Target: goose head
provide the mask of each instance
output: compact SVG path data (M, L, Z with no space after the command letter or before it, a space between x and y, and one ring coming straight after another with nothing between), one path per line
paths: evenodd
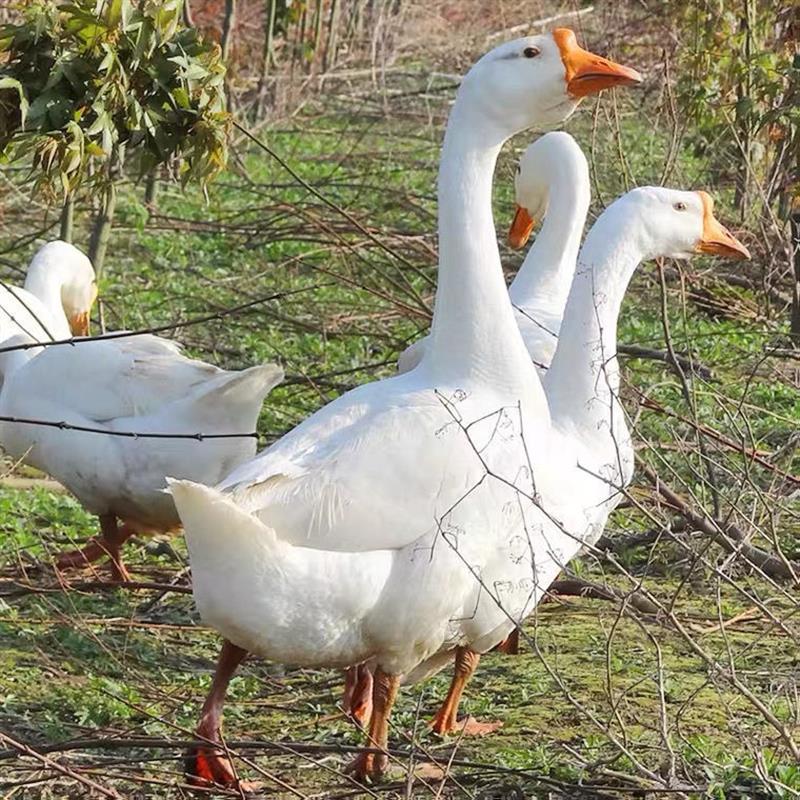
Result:
M572 136L562 131L554 131L544 135L528 146L520 159L515 176L515 190L516 212L509 231L508 240L510 246L518 249L526 244L537 222L546 216L551 189L558 180L572 185L589 186L588 164L582 150ZM588 190L585 197L588 209Z
M639 243L646 258L667 257L686 259L697 253L707 254L736 259L750 259L749 251L713 216L714 202L710 195L703 191L681 191L657 187L640 187L629 192L617 202L623 215L636 222Z
M566 28L559 28L549 33L521 38L500 45L481 58L463 79L460 93L469 95L471 105L503 135L507 137L528 128L555 126L571 115L583 98L611 87L639 84L642 79L638 72L592 53L579 46L573 32Z
M29 266L26 286L50 285L58 288L61 304L74 336L84 336L89 334L91 308L97 296L97 288L95 272L88 257L72 244L60 240L56 240L45 245L38 250Z

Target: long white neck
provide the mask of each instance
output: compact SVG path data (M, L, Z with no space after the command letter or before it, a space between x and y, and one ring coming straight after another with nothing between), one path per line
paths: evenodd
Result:
M607 421L609 411L618 398L619 378L616 337L619 312L626 290L634 272L644 256L643 247L631 225L624 206L618 205L609 208L593 226L581 251L565 310L556 352L544 380L545 389L555 423L568 420L574 424L595 427L598 421Z
M572 282L582 234L590 201L590 189L587 176L579 169L567 168L554 177L549 192L547 212L542 227L509 289L509 294L514 305L524 311L528 309L546 309L553 318L562 318Z
M61 334L66 331L66 338L70 337L69 328L69 323L62 304L62 290L66 280L61 269L45 260L35 258L29 267L24 284L24 288L36 297L44 306L49 315L49 320L42 321L54 335Z
M467 378L489 383L495 387L533 392L545 407L543 393L518 330L502 272L491 207L492 182L497 156L508 135L487 124L486 118L471 110L469 101L460 92L448 122L440 163L438 196L439 212L439 264L438 287L430 341L424 359L437 376L457 380Z

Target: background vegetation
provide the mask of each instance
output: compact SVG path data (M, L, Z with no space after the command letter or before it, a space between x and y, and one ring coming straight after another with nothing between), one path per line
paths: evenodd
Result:
M219 53L226 53L224 86L235 127L215 103L216 122L229 131L227 167L205 188L217 166L184 186L175 181L193 168L181 135L157 171L127 157L104 175L116 193L97 321L112 329L183 323L173 334L197 356L230 368L280 359L288 380L268 398L259 428L266 444L343 390L393 371L398 352L428 327L435 286L435 178L442 127L460 73L483 51L504 38L567 23L590 45L637 66L646 76L644 89L593 100L566 125L591 158L594 197L591 218L625 188L650 182L712 191L725 218L755 255L737 268L708 260L643 265L623 309L624 395L640 458L635 483L595 551L573 562L570 576L609 599L554 596L529 620L520 657L488 656L467 693L468 712L505 721L502 731L481 741L437 741L425 726L445 691L447 675L402 693L393 731L397 770L389 784L365 792L341 774L359 735L337 710L341 676L250 661L232 685L225 732L241 771L272 796L334 798L376 794L401 797L796 797L800 792L799 466L800 268L798 261L798 77L796 8L753 0L600 3L592 7L532 0L424 4L401 0L310 0L303 2L208 0L180 10L203 34L182 31L174 12L161 43L191 42L217 78ZM185 797L179 757L210 679L217 637L200 625L190 599L185 546L180 538L135 542L129 560L142 590L102 590L91 571L65 580L50 569L53 553L94 532L95 521L44 477L7 464L0 494L0 745L0 784L8 797ZM33 126L35 95L6 54L0 74L25 86L31 130L19 133L19 86L0 82L0 142L15 133L0 171L0 278L20 283L34 249L60 232L65 185L44 192L42 163L27 136L53 139L72 121L104 151L74 190L74 241L87 249L106 197L96 181L109 162L96 116ZM500 236L510 217L514 159L535 134L527 133L507 146L497 173L495 210ZM143 126L114 126L118 144ZM511 276L521 256L502 251ZM99 1L94 14L112 14L116 4ZM145 17L161 4L130 4ZM21 11L3 8L6 22L18 22Z

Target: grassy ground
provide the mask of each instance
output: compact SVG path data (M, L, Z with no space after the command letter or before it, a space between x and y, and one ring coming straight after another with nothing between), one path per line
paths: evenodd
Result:
M543 604L528 624L521 656L488 655L467 694L465 712L505 722L501 732L481 740L437 740L425 727L447 689L447 674L401 692L392 742L448 769L443 788L428 765L412 788L400 773L380 793L387 796L518 797L637 796L666 784L691 796L794 796L800 789L800 775L769 716L798 736L798 605L790 587L763 576L689 530L653 544L622 548L610 559L584 558L572 566L576 574L629 591L637 583L675 614L648 618L607 601L569 598ZM141 187L127 187L101 287L107 327L138 328L187 320L278 293L295 293L174 334L193 353L228 367L280 359L289 379L267 400L259 429L266 443L349 386L392 372L398 351L427 326L435 278L435 175L444 93L412 101L368 98L360 106L337 100L260 133L264 140L351 219L309 194L266 153L240 140L230 171L217 182L207 205L198 194L164 187L154 216L143 207ZM216 657L217 636L201 626L188 593L100 590L88 570L66 588L49 567L54 553L94 532L95 522L67 495L45 487L0 489L0 730L40 751L67 740L81 740L75 750L50 756L73 773L65 777L46 764L0 751L0 786L8 797L55 798L102 796L76 781L75 772L126 797L175 798L189 796L182 784L179 743L189 738ZM691 354L714 375L682 382L663 362L626 359L625 395L643 457L699 505L713 509L713 495L698 451L697 423L764 455L765 468L709 437L725 516L752 531L756 545L796 557L798 537L796 487L775 471L798 472L793 441L800 412L796 361L765 357L765 349L780 341L784 321L759 293L717 281L712 262L697 261L683 286L668 270L665 286L670 335L676 351ZM232 681L225 728L233 750L248 742L239 769L272 796L350 797L366 794L340 773L360 735L336 710L341 680L335 672L296 670L253 661ZM611 126L606 103L594 121L588 111L568 127L593 156L597 196L607 203L627 182L652 183L661 175L669 134L642 122L635 105L622 105L620 126ZM620 341L655 348L666 346L659 273L648 264L634 281L621 322ZM185 543L179 538L132 542L126 553L137 581L188 585ZM612 539L668 522L674 510L659 504L643 483L609 526ZM2 238L16 249L5 257L21 267L34 247L16 239L30 232L31 207L43 225L54 220L49 212L10 194ZM667 182L683 189L701 185L705 166L685 148ZM496 216L500 229L510 220L513 147L498 170ZM505 254L512 269L520 256Z

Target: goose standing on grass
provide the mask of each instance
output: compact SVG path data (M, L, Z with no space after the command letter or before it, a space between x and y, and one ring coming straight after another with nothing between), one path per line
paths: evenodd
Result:
M633 478L634 451L619 394L619 371L616 335L621 304L633 274L642 261L659 257L688 258L695 252L737 259L749 258L748 250L714 218L712 198L705 192L686 192L654 187L643 187L630 191L608 207L593 225L581 250L564 312L555 353L542 380L551 419L550 449L555 454L542 473L533 470L543 509L564 530L572 533L560 556L564 568L583 546L592 546L599 538L611 513ZM458 721L457 713L463 691L477 667L481 656L473 647L456 648L454 675L447 695L432 724L439 733L462 732L480 734L497 729L498 722ZM408 677L409 683L440 668L442 662L434 660ZM537 481L541 474L554 481Z
M480 653L496 644L532 609L560 568L538 521L528 548L529 518L541 517L529 499L534 493L524 437L539 450L550 426L546 399L519 332L503 278L491 210L491 183L499 149L511 135L534 125L553 126L572 114L581 97L609 86L640 82L639 74L580 49L571 30L560 29L551 34L522 38L496 48L479 60L462 81L447 126L439 170L439 288L429 346L416 370L351 390L314 414L251 462L242 466L215 488L187 481L171 481L171 490L185 530L192 567L194 595L202 618L226 637L213 682L201 714L198 735L219 743L223 699L229 680L248 651L287 664L348 667L374 657L376 665L369 742L377 748L387 747L389 717L402 676L428 659L467 643ZM235 786L235 771L222 749L211 746L191 750L186 763L192 778ZM384 754L362 753L351 767L358 779L380 777L388 764ZM535 566L526 554L536 552Z
M0 422L0 444L10 455L51 475L69 489L87 510L99 517L101 534L81 549L60 555L55 564L60 569L82 566L106 556L111 560L112 579L120 581L129 578L120 553L123 543L135 533L168 532L181 526L171 497L163 491L167 474L214 484L257 452L253 434L265 395L284 378L281 368L267 364L240 371L227 371L183 355L177 343L148 334L125 338L89 341L74 340L74 344L14 350L0 354L0 416L54 422L101 431L97 433L15 422ZM59 268L67 272L88 259L69 244ZM213 434L209 439L114 436L126 432L182 435ZM32 344L36 339L19 333L1 344L8 346ZM54 297L50 299L51 317L57 319ZM65 338L56 327L53 331L56 339Z
M89 334L89 315L97 293L95 274L90 261L82 252L67 242L57 240L44 245L37 251L28 268L23 289L0 281L0 343L16 335L25 335L36 341L51 341L68 339L71 335L84 336Z

